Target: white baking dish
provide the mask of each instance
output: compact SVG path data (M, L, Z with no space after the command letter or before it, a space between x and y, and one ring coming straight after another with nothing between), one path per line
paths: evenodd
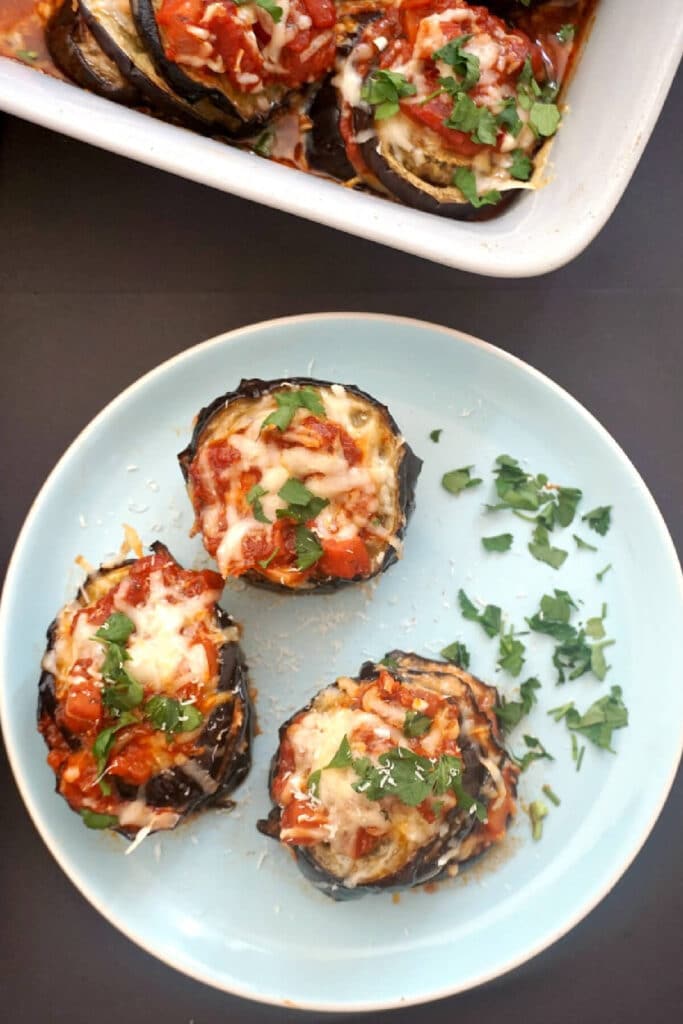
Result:
M476 273L505 277L533 276L556 269L580 253L599 232L620 199L655 124L683 51L683 8L681 0L659 0L654 4L643 4L641 0L601 0L596 20L567 97L570 109L552 151L548 186L533 195L528 193L501 216L483 223L462 223L419 212L262 159L89 94L77 87L53 79L17 62L0 57L0 108L52 129L202 183L446 264Z

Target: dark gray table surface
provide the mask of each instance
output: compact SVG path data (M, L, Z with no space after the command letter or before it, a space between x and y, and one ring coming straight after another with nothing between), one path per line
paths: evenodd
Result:
M270 317L307 311L367 310L409 315L443 323L480 336L526 360L568 389L598 417L635 462L660 505L680 551L683 544L683 468L681 430L683 368L680 168L683 164L683 79L680 75L634 179L610 223L586 253L569 266L544 278L519 282L490 280L458 273L183 181L6 117L0 126L0 574L4 569L30 502L61 452L96 412L130 382L169 356L218 332ZM21 803L3 753L0 762L2 824L0 880L0 1017L9 1022L216 1024L229 1020L266 1024L317 1018L236 999L181 976L132 945L91 908L61 872L38 837ZM537 1024L677 1022L683 1019L681 951L683 832L683 786L681 774L654 831L634 864L601 905L563 940L519 969L479 989L428 1006L363 1017L377 1021L476 1024L496 1019ZM632 785L647 787L647 765L633 764ZM680 675L680 637L672 637L672 670Z

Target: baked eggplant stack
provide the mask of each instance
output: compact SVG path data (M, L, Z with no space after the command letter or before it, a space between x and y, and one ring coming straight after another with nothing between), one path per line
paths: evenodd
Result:
M415 484L422 464L409 447L387 407L356 387L306 378L270 380L244 379L236 390L219 397L199 413L191 442L178 457L195 513L194 531L202 534L204 544L224 577L243 577L246 581L287 591L317 591L371 579L398 559L407 522L414 507Z
M75 600L63 607L49 629L39 686L38 727L49 747L48 762L57 777L57 790L90 828L111 828L130 838L143 832L171 829L187 815L214 804L227 805L227 797L249 771L252 722L245 664L239 644L239 627L217 604L224 582L215 572L184 570L158 541L148 556L102 568L87 577Z
M294 851L300 869L316 887L337 901L368 893L410 887L456 872L457 866L477 856L504 838L510 816L514 813L518 769L502 747L496 714L497 690L453 665L394 650L380 664L364 663L357 678L341 677L283 725L270 774L270 792L274 807L258 828Z

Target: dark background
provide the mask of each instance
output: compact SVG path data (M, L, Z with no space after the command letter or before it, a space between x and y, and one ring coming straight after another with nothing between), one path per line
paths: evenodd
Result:
M0 125L0 575L33 496L62 451L94 414L123 388L162 360L208 336L254 321L297 312L342 310L377 311L421 317L474 333L523 358L568 389L600 419L637 465L664 514L680 552L683 542L683 480L681 394L683 381L681 211L683 77L679 76L634 180L609 224L585 254L557 273L526 281L497 281L459 273L200 187L5 117ZM321 1016L251 1004L207 988L170 970L127 941L90 907L61 872L38 837L20 801L3 752L0 767L2 821L0 885L0 1018L9 1022L68 1022L72 1024L217 1024L229 1020L257 1024L313 1020ZM600 906L564 939L523 967L483 988L425 1007L364 1016L362 1020L470 1024L502 1019L530 1024L660 1024L683 1020L682 930L683 788L681 774L655 829L634 865ZM647 765L633 764L632 785L647 787ZM680 675L680 637L672 637L672 670ZM656 680L643 680L656 700Z

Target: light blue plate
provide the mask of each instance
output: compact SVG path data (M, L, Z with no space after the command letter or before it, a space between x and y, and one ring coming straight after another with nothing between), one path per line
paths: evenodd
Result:
M674 650L683 620L683 597L678 560L657 508L635 470L611 438L581 406L541 374L486 344L442 328L390 317L331 315L293 318L245 328L192 349L158 368L118 397L77 439L50 476L28 516L8 573L0 621L2 721L10 757L24 800L42 837L70 879L105 917L149 952L199 980L253 999L322 1010L359 1010L419 1002L458 992L507 971L557 940L609 891L639 850L659 814L673 778L682 746L683 696ZM119 548L123 521L133 524L146 542L159 538L187 565L206 564L200 541L188 537L192 517L174 455L186 444L196 410L245 376L278 377L299 374L357 384L387 403L424 464L403 560L375 583L327 596L281 597L242 588L225 590L223 603L244 625L244 644L252 670L262 734L255 741L255 764L234 812L211 812L167 835L150 837L128 857L119 837L87 831L55 792L42 740L35 731L36 688L46 626L81 578L73 560L79 553L95 564ZM607 651L612 667L604 685L589 676L558 689L550 662L553 642L538 634L527 638L529 659L521 678L535 673L544 681L539 704L521 731L539 736L557 759L534 765L522 778L521 800L535 799L548 781L563 800L547 817L542 842L531 842L527 816L521 811L504 848L432 893L408 892L396 904L388 894L337 905L306 884L287 852L257 833L254 822L268 812L267 770L280 722L338 674L354 674L363 660L397 647L428 654L461 637L473 652L472 670L513 694L515 681L496 670L497 644L459 614L455 595L461 585L472 597L500 605L518 629L553 585L583 600L582 615L594 615L608 602L607 632L619 642ZM577 523L554 541L571 552L560 572L533 560L525 549L532 527L508 512L485 515L481 505L492 498L491 465L505 451L559 483L584 488L583 510L612 503L613 527L604 539ZM587 748L580 775L571 761L568 730L548 717L547 709L574 698L582 711L614 682L622 685L631 725L615 734L616 755ZM443 471L474 463L487 484L454 498L439 486ZM486 554L478 538L508 530L516 537L509 554ZM599 546L599 554L576 550L572 531ZM611 562L614 568L598 583L595 572ZM427 437L433 428L444 428L439 445Z

